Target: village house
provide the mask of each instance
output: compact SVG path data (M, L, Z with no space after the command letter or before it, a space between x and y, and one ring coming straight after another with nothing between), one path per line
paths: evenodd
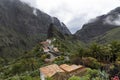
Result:
M42 47L48 47L50 45L49 42L45 41L44 41L40 43L44 46Z
M57 47L55 47L52 49L56 52L60 52L59 51Z
M48 47L50 45L49 42L46 41L39 43L43 45L43 51L45 52L49 52L50 51Z
M42 43L44 52L50 52L48 51L55 52L59 52L58 48L57 47L53 47L55 46L51 44L53 42L49 39L47 39L47 40L40 43L41 45Z
M45 53L46 53L50 51L48 47L44 47L43 50Z
M56 57L60 55L60 52L57 47L53 47L55 46L51 44L52 42L52 40L48 39L47 40L40 43L41 44L42 44L43 51L48 54L50 54L51 58L52 58Z
M86 68L84 66L80 65L71 65L63 64L59 66L61 67L60 68L65 71L66 75L67 73L66 77L68 78L74 75L79 76L81 75L81 73L86 71Z
M41 45L42 43L44 52L48 52L52 50L54 46L52 45L51 44L51 40L47 39L47 40L40 43Z
M54 64L40 68L40 76L41 80L45 80L46 77L51 77L57 73L58 72L64 72L58 65Z
M46 77L50 77L54 79L55 80L68 80L68 78L74 75L79 76L84 72L86 72L86 68L81 65L70 65L72 66L65 64L63 64L59 66L57 64L54 64L50 65L40 68L40 74L41 80L45 80Z

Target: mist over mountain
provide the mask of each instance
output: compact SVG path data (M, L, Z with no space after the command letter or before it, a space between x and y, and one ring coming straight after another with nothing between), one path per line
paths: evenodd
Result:
M96 37L104 34L108 31L112 30L112 29L120 27L120 7L117 8L111 11L107 14L100 16L94 19L91 19L89 23L85 24L84 25L81 30L78 30L75 34L79 40L81 40L85 42L89 42L93 40L93 38L95 38Z
M52 24L56 25L56 29L61 32L61 33L65 35L66 34L71 34L71 33L67 28L65 24L59 21L56 17L52 17L45 13L35 8L31 7L25 3L22 2L18 0L0 0L0 56L5 57L7 56L12 57L16 55L17 56L21 53L22 53L26 50L28 50L38 43L38 42L47 38L48 29L49 29L51 23L54 23Z

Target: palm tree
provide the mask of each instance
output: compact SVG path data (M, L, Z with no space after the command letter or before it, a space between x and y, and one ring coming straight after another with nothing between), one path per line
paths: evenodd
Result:
M112 60L110 60L115 62L117 58L117 56L120 54L118 54L120 51L120 43L116 41L114 41L110 43L110 45L112 56Z
M112 57L112 55L110 51L112 49L108 46L110 45L105 45L101 47L102 52L101 55L101 60L103 60L105 62L109 62L111 57Z
M80 57L80 58L84 57L85 53L84 49L83 48L79 48L78 51L79 52L75 54L76 57Z
M93 57L97 59L100 59L101 51L101 46L95 43L91 45L89 49L90 49L91 55Z

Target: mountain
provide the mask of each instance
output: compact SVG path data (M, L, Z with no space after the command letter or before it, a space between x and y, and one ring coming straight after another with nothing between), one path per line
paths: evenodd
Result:
M29 5L18 0L0 0L0 56L3 57L16 57L20 54L24 52L25 50L29 50L30 49L35 45L42 40L46 39L48 34L48 30L50 26L51 23L55 25L56 29L62 33L64 35L68 35L72 34L70 32L64 23L60 22L56 17L52 17L45 13L35 8L29 6Z
M120 27L120 7L117 8L111 11L107 14L103 15L89 21L87 24L83 25L82 29L77 31L75 34L76 37L80 40L85 41L83 42L88 42L92 41L95 37L97 37L101 35L107 34L107 32L113 29ZM120 40L120 37L119 38Z

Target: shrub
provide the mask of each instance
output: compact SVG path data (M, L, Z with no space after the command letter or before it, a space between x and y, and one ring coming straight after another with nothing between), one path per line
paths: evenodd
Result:
M31 76L25 76L20 79L21 80L33 80Z
M84 65L89 67L92 68L98 69L102 66L100 64L97 60L97 59L91 57L87 57L82 59Z
M80 80L80 77L74 76L73 76L68 79L69 80Z
M48 77L44 80L53 80L53 78L49 77Z

